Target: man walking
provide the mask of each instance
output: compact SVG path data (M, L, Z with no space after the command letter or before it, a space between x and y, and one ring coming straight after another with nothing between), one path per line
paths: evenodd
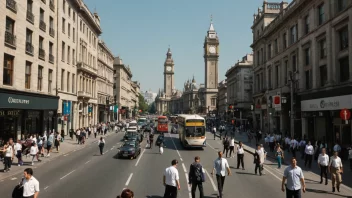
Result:
M297 198L301 198L301 189L305 194L306 188L304 178L304 176L301 168L297 166L297 162L295 157L292 157L291 161L291 165L289 166L285 169L282 181L282 191L285 192L285 183L287 179L286 188L286 198L293 198L291 197Z
M198 156L195 157L195 162L190 165L189 176L188 175L189 180L189 184L192 188L191 192L192 196L192 198L195 198L195 192L197 187L197 185L200 193L200 198L203 198L204 196L203 187L202 183L204 182L204 171L201 164L200 163L200 157Z
M219 196L216 197L221 198L223 197L223 189L226 173L226 169L229 177L231 175L231 171L229 167L229 165L226 159L222 158L223 154L220 150L218 153L218 157L214 162L214 166L211 174L213 177L214 173L214 169L216 172L216 177L218 186Z
M326 153L326 149L324 148L322 148L322 152L323 153L319 154L318 161L318 165L321 171L320 175L321 177L320 185L321 184L323 183L323 174L325 177L325 185L329 184L328 183L327 174L328 171L329 157Z
M340 191L340 185L342 180L341 177L341 173L343 173L343 167L341 159L338 155L338 152L334 151L333 155L330 159L329 166L329 172L331 173L332 187L332 192L335 192L335 182L336 184L336 188L339 193Z
M30 168L28 168L24 170L24 177L22 185L23 185L23 197L26 198L38 198L39 190L39 183L37 179L33 177L33 170Z
M177 190L180 190L179 175L177 168L178 162L175 158L171 163L173 165L165 169L163 179L163 183L165 187L165 189L164 198L177 198Z
M306 168L308 163L308 167L311 168L311 165L314 153L314 149L313 146L312 146L310 141L308 141L308 143L305 147L305 166Z

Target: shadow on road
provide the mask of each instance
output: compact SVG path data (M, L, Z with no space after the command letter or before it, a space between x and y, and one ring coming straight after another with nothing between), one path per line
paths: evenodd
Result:
M257 175L253 173L243 172L236 172L236 174L246 175L250 175L255 176Z
M307 193L308 192L321 193L325 194L329 194L342 197L346 197L347 196L337 194L337 193L328 192L328 191L314 189L306 188ZM352 198L352 196L348 196L347 198Z

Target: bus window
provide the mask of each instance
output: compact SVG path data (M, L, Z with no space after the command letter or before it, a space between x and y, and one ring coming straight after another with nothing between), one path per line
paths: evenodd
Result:
M187 127L185 131L186 133L186 137L200 137L205 135L205 131L204 127Z

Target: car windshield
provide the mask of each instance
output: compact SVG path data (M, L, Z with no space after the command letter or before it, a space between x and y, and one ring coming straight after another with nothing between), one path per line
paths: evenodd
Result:
M126 136L132 136L136 135L136 132L126 132Z
M136 146L135 145L135 142L125 142L123 146L132 147Z
M186 137L200 137L205 135L205 129L204 127L200 127L193 126L189 127L186 127Z
M129 123L129 127L136 126L137 126L137 123Z

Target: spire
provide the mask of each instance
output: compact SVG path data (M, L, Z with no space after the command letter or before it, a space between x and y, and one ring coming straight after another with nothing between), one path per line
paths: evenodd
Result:
M195 83L195 79L193 74L192 84L193 83Z
M210 24L209 31L213 31L214 33L215 29L213 25L213 17L211 14Z

